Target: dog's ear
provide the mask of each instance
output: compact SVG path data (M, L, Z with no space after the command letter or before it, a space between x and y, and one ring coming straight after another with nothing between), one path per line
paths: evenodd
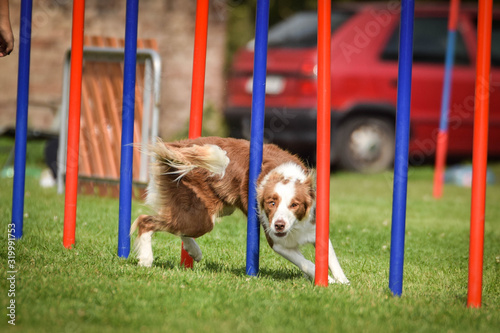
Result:
M264 208L263 207L263 195L264 190L263 186L258 186L257 189L256 198L258 207Z
M309 190L309 194L314 201L316 198L316 173L314 169L310 169L307 175L306 179L304 183L305 184L308 186Z
M257 186L256 194L257 206L262 209L264 209L264 203L265 187L264 185L266 184L259 184L261 185Z

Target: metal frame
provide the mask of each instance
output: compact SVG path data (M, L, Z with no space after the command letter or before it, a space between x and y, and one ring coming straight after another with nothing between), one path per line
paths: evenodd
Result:
M152 144L158 135L158 129L161 79L161 59L157 51L150 49L137 49L137 61L145 64L144 90L143 99L144 106L143 111L142 138L142 142L147 142L149 137ZM70 67L71 51L67 50L65 57L63 75L63 82L62 99L60 113L60 129L59 138L57 182L58 193L64 193L65 174L67 146L67 127L69 104L69 89ZM115 62L124 62L124 48L92 47L84 47L83 52L84 61ZM148 166L149 158L147 152L141 152L139 180L142 182L148 182Z

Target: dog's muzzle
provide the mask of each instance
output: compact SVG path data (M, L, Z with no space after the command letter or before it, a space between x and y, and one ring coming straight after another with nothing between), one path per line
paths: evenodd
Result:
M280 220L275 221L274 226L274 232L276 236L280 237L284 237L287 233L287 231L285 231L286 226L286 222L284 220L280 219Z

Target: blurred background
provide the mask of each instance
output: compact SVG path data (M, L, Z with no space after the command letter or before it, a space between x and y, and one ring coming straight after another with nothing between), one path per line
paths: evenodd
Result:
M186 137L189 118L196 1L174 0L144 0L139 2L139 19L138 38L157 40L162 63L159 133L166 141ZM237 56L251 50L251 44L254 34L256 0L212 0L210 4L205 94L203 135L235 136L246 137L249 133L243 133L229 122L226 112L231 106L231 96L237 96L230 88L238 86L232 82L239 69L235 67ZM29 106L29 128L40 132L57 133L62 93L62 80L64 56L71 44L72 0L40 0L34 1ZM85 35L106 37L125 38L125 0L86 0ZM18 40L11 55L0 60L0 135L15 127L17 82ZM300 12L317 9L317 0L271 0L270 23L272 27ZM20 21L20 0L14 0L10 2L11 19L15 37L19 37ZM346 16L345 21L371 1L333 1L333 5L353 10ZM358 142L358 154L371 154L365 149L372 149L374 140L384 140L383 136ZM397 10L400 1L377 1L380 10ZM374 131L389 126L389 135L393 124L389 121L385 125L375 124L365 137L373 136ZM434 149L425 142L420 142L422 155L432 155ZM443 8L447 8L448 2L416 1L417 5L438 4ZM384 169L392 163L390 155L382 166L376 166L373 171ZM349 169L363 171L363 166L343 163ZM473 6L476 1L461 1ZM304 149L310 152L314 149L309 147ZM314 65L310 69L314 75ZM313 161L315 156L308 156ZM443 63L444 58L437 61ZM375 153L383 154L380 150Z
M167 139L176 137L178 132L184 131L189 115L191 76L193 51L196 1L174 0L145 0L139 2L139 38L152 38L158 41L159 51L163 61L161 103L161 117L160 134ZM30 89L29 127L48 131L51 127L61 102L63 64L64 55L71 45L72 0L40 0L33 3L33 21ZM253 38L256 0L212 0L210 5L205 106L220 114L223 108L225 88L225 78L235 51ZM124 38L125 30L125 1L117 0L86 0L85 34L110 37ZM7 128L15 126L18 49L16 39L16 47L11 55L0 62L0 133ZM271 0L270 23L272 25L290 16L297 11L316 8L316 1L306 0ZM10 0L10 15L15 37L19 37L20 15L20 0Z

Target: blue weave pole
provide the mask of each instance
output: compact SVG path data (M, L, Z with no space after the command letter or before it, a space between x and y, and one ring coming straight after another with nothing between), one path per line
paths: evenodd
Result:
M447 133L448 129L449 106L451 91L452 75L452 71L454 63L454 58L456 39L456 30L449 30L447 38L447 48L445 62L445 69L443 87L442 99L441 104L440 131Z
M15 146L14 174L13 185L12 216L12 220L13 227L10 235L16 239L21 239L23 232L23 214L24 206L25 184L26 153L27 139L28 112L29 90L31 38L32 20L32 0L22 0L21 4L19 50L18 81L16 121Z
M264 127L265 99L266 74L267 60L268 29L269 23L269 0L257 0L256 17L255 43L254 62L253 88L252 101L251 129L250 152L249 177L248 208L247 233L247 245L246 274L252 276L257 276L259 269L259 261L260 229L257 210L256 187L257 180L261 171L263 147Z
M128 258L130 251L130 238L129 234L130 230L131 210L132 186L133 154L134 114L135 100L136 69L137 47L138 13L138 0L127 0L126 11L125 47L124 70L123 98L122 119L121 157L120 172L119 218L118 243L118 257Z
M404 249L405 235L405 226L407 195L408 165L410 112L413 44L414 6L414 0L403 0L401 10L398 75L397 104L396 129L396 138L393 193L392 219L390 265L389 276L389 287L392 293L396 296L401 296L402 292L403 278Z

